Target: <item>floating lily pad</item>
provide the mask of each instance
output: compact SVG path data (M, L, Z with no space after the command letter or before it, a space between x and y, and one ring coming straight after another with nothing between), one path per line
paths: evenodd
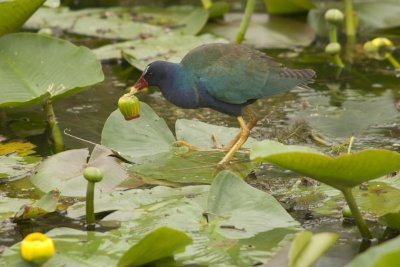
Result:
M129 49L123 49L122 52L123 57L132 65L140 70L144 70L147 65L152 62L158 60L162 60L177 63L192 49L203 44L214 43L223 43L228 42L226 39L220 38L210 34L204 34L199 36L181 35L171 33L154 38L151 38L134 42L126 43L124 45L129 45Z
M96 184L95 189L97 193L111 191L127 178L128 175L123 167L120 165L119 160L112 156L113 152L106 148L101 146L96 146L88 161L89 153L88 149L77 149L65 151L48 158L37 168L37 172L31 179L32 183L42 191L47 192L54 189L58 189L63 196L86 196L87 181L83 176L83 169L89 166L98 168L103 172L104 176L103 180Z
M0 155L0 182L12 181L16 180L32 175L35 168L40 162L41 158L37 156L21 156L14 154L7 155Z
M275 17L264 15L260 15L254 14L253 16L245 37L244 43L249 44L258 48L289 48L301 46L307 46L312 43L315 37L315 33L313 29L306 24L297 20L283 17ZM235 39L242 18L242 14L225 14L225 20L207 24L203 32L210 32L214 34L231 40Z
M4 85L1 89L2 97L0 101L0 107L7 107L27 105L43 101L48 98L54 99L71 94L85 87L102 81L104 77L101 66L94 55L88 48L82 47L78 47L64 40L54 38L31 33L15 33L0 37L0 83Z
M222 158L224 154L222 151L217 151L210 149L208 142L205 147L200 147L203 151L194 152L180 149L174 145L176 139L164 121L145 103L141 103L141 116L137 119L130 121L126 121L118 110L113 112L106 121L102 133L102 144L118 152L123 157L135 163L128 169L143 178L158 179L184 183L210 183L215 175L217 164ZM228 143L235 132L239 132L239 129L211 125L205 123L193 122L197 128L190 128L191 122L186 120L181 123L178 119L176 128L179 129L178 137L184 136L185 140L204 140L211 137L211 130L217 133L225 133L217 136L222 144ZM234 163L227 168L244 177L251 171L253 164L239 153L233 160ZM203 142L196 142L196 144L206 144Z
M396 171L400 169L400 154L396 152L382 149L368 149L352 154L343 154L335 158L324 155L318 152L312 151L306 147L292 146L286 146L274 141L262 141L252 146L251 153L251 159L260 161L269 162L294 171L322 182L340 190L345 188L352 187L367 181L378 178L386 174Z
M287 0L281 1L283 0L264 0L265 5L269 14L280 14L282 15L295 13L306 12L315 6L311 0Z
M35 201L31 199L14 198L10 198L2 196L0 196L0 218L3 219L12 217L23 205L27 205L31 204Z
M41 8L25 25L26 27L36 29L47 27L58 28L66 31L72 33L110 39L121 39L128 40L146 38L162 35L172 31L184 34L194 35L202 29L208 19L208 15L207 11L199 7L187 6L172 6L167 8L134 6L136 7L89 8L76 11L72 11L67 8L51 9Z
M14 0L12 1L6 1L0 2L0 17L2 18L0 21L0 36L9 33L14 32L19 30L19 29L29 18L46 0Z
M152 189L137 189L100 196L96 201L95 212L114 211L100 222L105 225L117 221L121 227L116 231L121 237L131 233L133 228L136 236L143 236L154 229L164 226L170 227L184 232L193 239L193 244L188 246L184 253L176 255L175 259L182 265L187 264L193 264L223 266L250 266L258 262L264 262L275 253L277 249L285 244L293 233L299 229L299 224L293 220L273 197L248 185L239 177L229 172L223 172L218 175L211 186L187 186L180 188L170 188L162 186L158 186ZM68 215L74 218L85 215L85 206L83 202L75 204L68 209Z

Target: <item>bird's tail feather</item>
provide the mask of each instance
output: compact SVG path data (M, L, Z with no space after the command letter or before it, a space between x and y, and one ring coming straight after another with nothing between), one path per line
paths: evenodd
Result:
M316 76L316 74L314 70L310 69L294 69L284 68L286 69L282 70L281 75L286 78L296 79L305 81L310 82L309 80L315 78Z

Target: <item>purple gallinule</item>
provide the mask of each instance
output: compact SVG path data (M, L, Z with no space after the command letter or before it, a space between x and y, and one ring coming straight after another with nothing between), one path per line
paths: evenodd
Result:
M229 161L248 138L251 129L255 125L257 120L255 115L248 105L260 98L267 97L287 91L294 87L304 85L316 75L312 69L290 69L276 62L272 58L261 52L250 48L244 45L215 43L200 46L192 50L184 57L180 63L174 63L163 61L156 61L148 65L134 86L138 91L152 85L158 87L166 99L179 107L192 109L207 107L229 115L236 116L240 126L240 133L225 147L228 152L218 164L223 164ZM245 122L242 116L245 111L249 117L249 123Z

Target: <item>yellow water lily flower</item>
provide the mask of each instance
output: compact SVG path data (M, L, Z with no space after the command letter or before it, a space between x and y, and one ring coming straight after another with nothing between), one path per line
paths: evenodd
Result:
M49 259L54 255L55 251L54 243L52 239L41 233L37 232L29 234L25 237L21 243L20 248L20 253L22 258L27 261L36 263L40 264L45 262Z

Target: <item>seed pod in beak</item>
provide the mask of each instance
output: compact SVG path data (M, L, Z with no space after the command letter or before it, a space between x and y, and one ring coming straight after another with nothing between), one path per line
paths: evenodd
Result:
M140 115L140 102L136 96L130 93L126 94L119 98L118 105L120 111L126 120L131 120L139 117Z

